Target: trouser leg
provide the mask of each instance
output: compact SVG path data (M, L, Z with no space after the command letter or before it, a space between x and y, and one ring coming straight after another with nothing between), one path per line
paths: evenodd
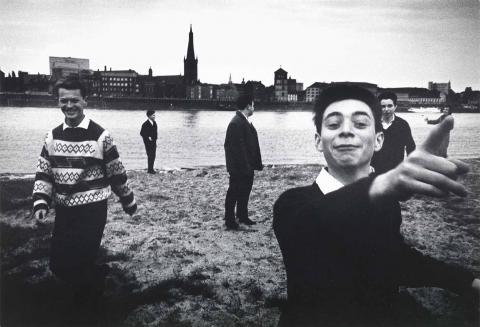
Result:
M234 222L235 220L235 207L237 202L238 196L238 183L236 178L232 175L230 175L229 180L229 185L226 196L225 203L225 221L228 222Z
M77 290L81 290L85 288L89 288L96 283L98 276L102 274L99 267L95 265L106 221L107 211L107 200L100 202L81 206L71 207L67 207L57 206L54 228L51 245L50 268L57 277L72 285Z
M239 187L238 188L238 193L237 206L236 217L240 220L248 219L248 205L249 197L252 189L254 174L246 176L241 176L238 183Z

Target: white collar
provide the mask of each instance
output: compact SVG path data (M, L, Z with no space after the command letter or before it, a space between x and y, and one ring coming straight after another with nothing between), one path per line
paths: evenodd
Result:
M154 126L154 121L149 118L148 117L148 121L152 124L150 125Z
M393 114L393 116L392 120L388 123L387 123L382 120L382 125L384 130L388 129L393 123L395 119L395 114Z
M333 192L343 187L345 185L339 181L329 173L326 167L323 167L316 179L315 181L324 195L329 194L327 193ZM370 165L370 174L375 172L374 168Z
M325 167L323 167L316 179L315 181L324 195L337 190L343 187L344 185L330 174Z
M90 119L85 116L81 122L78 126L72 127L68 125L64 122L63 125L63 130L65 130L67 128L81 128L87 130L90 122Z

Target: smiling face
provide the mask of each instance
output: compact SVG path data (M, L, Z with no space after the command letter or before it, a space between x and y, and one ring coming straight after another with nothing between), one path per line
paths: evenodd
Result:
M84 116L83 111L86 105L86 102L82 96L80 90L78 89L71 90L63 88L59 88L58 92L59 98L59 105L62 111L65 116L65 122L70 126L77 126L82 121Z
M324 153L329 169L333 171L337 170L357 172L358 171L369 171L370 162L374 152L379 150L383 143L383 132L375 133L375 121L372 111L368 105L362 101L350 99L334 102L327 107L323 115L322 123L321 134L316 133L316 145L318 150Z

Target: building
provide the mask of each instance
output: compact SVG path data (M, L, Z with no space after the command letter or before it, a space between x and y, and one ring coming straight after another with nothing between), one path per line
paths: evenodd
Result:
M190 25L189 39L188 43L187 54L186 59L184 56L184 67L185 85L193 85L198 83L198 58L195 57L193 40L193 36L192 25Z
M320 82L316 82L311 85L305 90L305 101L308 102L315 102L316 100L324 89L330 85L328 83Z
M84 71L90 71L89 63L89 59L76 58L66 57L49 57L50 73L51 77L55 82L59 79L67 77L71 75L75 75L79 76L81 74L85 75L87 73Z
M437 91L444 94L444 95L448 95L450 90L451 90L451 85L450 81L446 83L438 83L430 81L428 83L428 89L431 91Z
M244 88L244 92L248 92L248 93L253 95L253 98L255 102L259 103L268 101L266 94L266 89L264 84L260 81L247 81L245 84Z
M284 69L280 68L278 70L274 72L274 88L275 86L274 100L278 102L287 102L288 100L288 79L287 77L288 73Z
M91 93L94 95L106 97L123 97L140 96L140 85L138 82L138 73L131 69L125 70L107 70L105 65L104 71L98 71L93 73L91 87Z
M202 83L198 83L194 85L186 85L187 93L186 95L187 99L204 100L210 100L214 99L215 94L214 93L214 87L216 87L212 84Z
M0 92L5 92L5 74L1 69L0 72Z

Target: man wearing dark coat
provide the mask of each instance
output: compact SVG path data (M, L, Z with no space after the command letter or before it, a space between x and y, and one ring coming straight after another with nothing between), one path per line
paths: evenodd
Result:
M248 218L248 202L254 179L254 170L262 170L263 168L257 132L248 119L254 112L254 102L251 96L246 94L238 97L237 102L238 110L230 122L228 126L224 145L225 151L227 171L229 172L229 187L226 195L225 206L225 224L228 229L238 229L239 226L235 219L235 206L236 208L236 216L239 222L248 225L252 225L256 223Z
M140 133L141 137L142 136L145 147L148 160L148 168L147 172L151 174L155 174L154 166L154 162L156 157L156 151L157 129L157 124L155 121L155 111L149 109L146 114L148 118L142 125Z

